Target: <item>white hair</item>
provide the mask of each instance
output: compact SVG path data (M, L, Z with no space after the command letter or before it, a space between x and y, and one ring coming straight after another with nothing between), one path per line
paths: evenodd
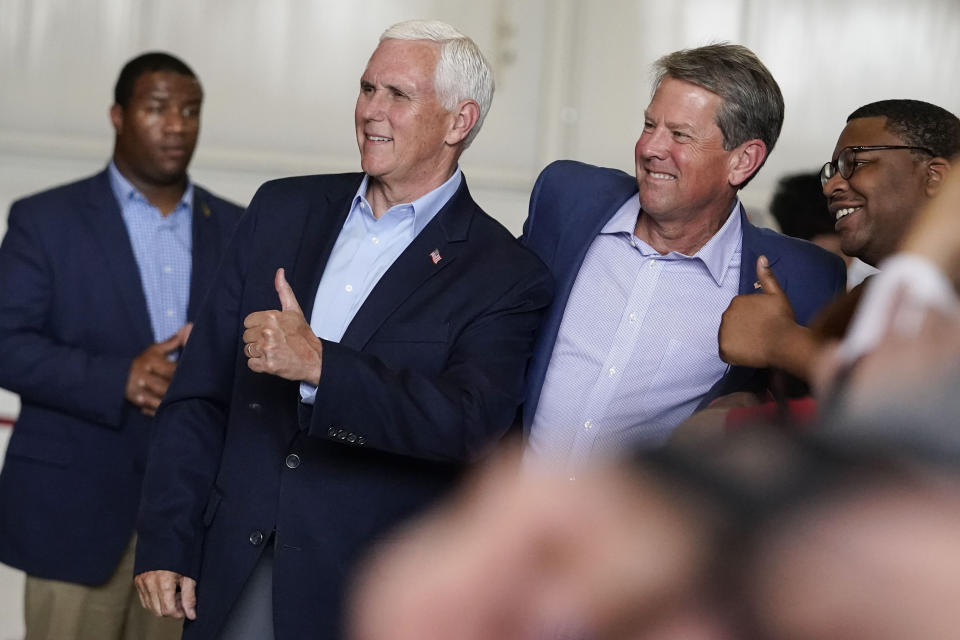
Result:
M388 39L433 41L441 44L441 53L436 67L434 81L438 99L446 110L453 111L461 101L469 99L478 103L480 113L477 121L463 143L464 148L468 147L478 133L491 106L494 89L493 75L487 62L479 48L474 41L447 23L433 20L412 20L395 24L384 31L380 38L380 42Z

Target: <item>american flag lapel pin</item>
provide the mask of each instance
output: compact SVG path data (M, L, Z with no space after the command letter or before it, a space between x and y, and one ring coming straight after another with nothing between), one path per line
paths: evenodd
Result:
M442 257L438 249L435 248L429 255L432 261L435 265L441 261Z
M201 205L201 210L204 217L210 217L211 213L211 211L207 203L203 202Z

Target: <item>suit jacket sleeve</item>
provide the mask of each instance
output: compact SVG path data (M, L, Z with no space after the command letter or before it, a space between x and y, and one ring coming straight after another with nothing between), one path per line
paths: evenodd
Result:
M41 228L43 219L29 202L19 201L12 206L8 220L8 230L0 247L0 385L21 395L24 401L58 410L89 421L117 428L121 425L125 409L124 393L132 358L93 352L56 341L47 330L54 299L55 272L50 241L57 230ZM76 308L76 314L84 314L83 308ZM99 283L87 283L92 287Z
M163 568L197 579L200 567L204 513L218 469L226 432L243 320L240 313L246 263L256 218L252 209L241 217L213 284L203 304L170 386L158 411L144 478L137 528L138 538L135 573Z

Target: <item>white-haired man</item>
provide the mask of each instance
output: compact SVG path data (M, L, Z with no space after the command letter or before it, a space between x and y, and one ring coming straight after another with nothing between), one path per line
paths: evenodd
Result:
M340 638L344 584L360 553L388 527L434 500L457 478L464 462L485 451L510 425L522 398L524 371L541 314L550 301L552 283L545 267L474 203L456 162L478 130L491 102L494 81L476 44L445 23L408 21L387 29L361 77L355 120L363 173L292 178L265 184L254 197L196 326L160 416L147 470L139 527L136 579L142 602L157 614L187 618L184 638Z

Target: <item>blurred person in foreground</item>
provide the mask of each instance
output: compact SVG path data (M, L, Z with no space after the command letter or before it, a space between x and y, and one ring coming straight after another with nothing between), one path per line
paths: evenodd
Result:
M457 161L479 130L493 97L492 73L475 43L448 24L413 20L385 30L360 79L354 119L362 173L308 176L274 181L261 186L239 228L159 416L158 436L151 450L138 529L136 579L144 605L164 616L185 617L184 638L332 639L341 637L343 589L358 556L386 529L432 502L455 483L466 464L485 454L512 423L522 397L524 373L535 332L551 294L551 278L541 262L473 201Z
M26 571L25 610L27 638L147 639L180 637L178 622L157 620L142 610L133 587L134 527L154 414L177 367L176 359L242 209L195 185L186 173L199 136L203 92L197 76L183 61L166 53L152 52L132 58L119 73L109 114L115 135L113 156L106 169L91 177L18 200L11 208L7 232L0 247L0 385L20 395L21 409L0 475L0 561Z
M799 320L805 322L845 286L843 261L818 247L750 224L737 194L760 169L777 142L783 118L783 100L775 79L752 51L739 45L718 44L670 53L657 61L653 97L643 113L643 130L635 146L636 175L570 161L554 162L541 173L533 190L522 240L550 266L557 283L557 297L540 330L530 370L523 416L532 459L544 459L573 473L585 459L663 445L674 428L698 408L727 393L765 390L768 372L762 367L729 367L718 355L717 334L721 315L735 295L756 290L758 259L778 273Z
M919 637L947 640L954 637L960 618L950 601L960 587L960 542L955 534L960 518L960 472L955 465L960 450L953 448L954 466L944 466L908 440L887 440L881 447L860 439L792 438L782 431L768 429L735 433L708 456L681 457L672 449L638 459L634 466L584 472L566 493L557 491L555 479L509 467L490 467L454 502L382 544L356 582L350 640L457 640L571 638L670 640L719 640L887 638Z

